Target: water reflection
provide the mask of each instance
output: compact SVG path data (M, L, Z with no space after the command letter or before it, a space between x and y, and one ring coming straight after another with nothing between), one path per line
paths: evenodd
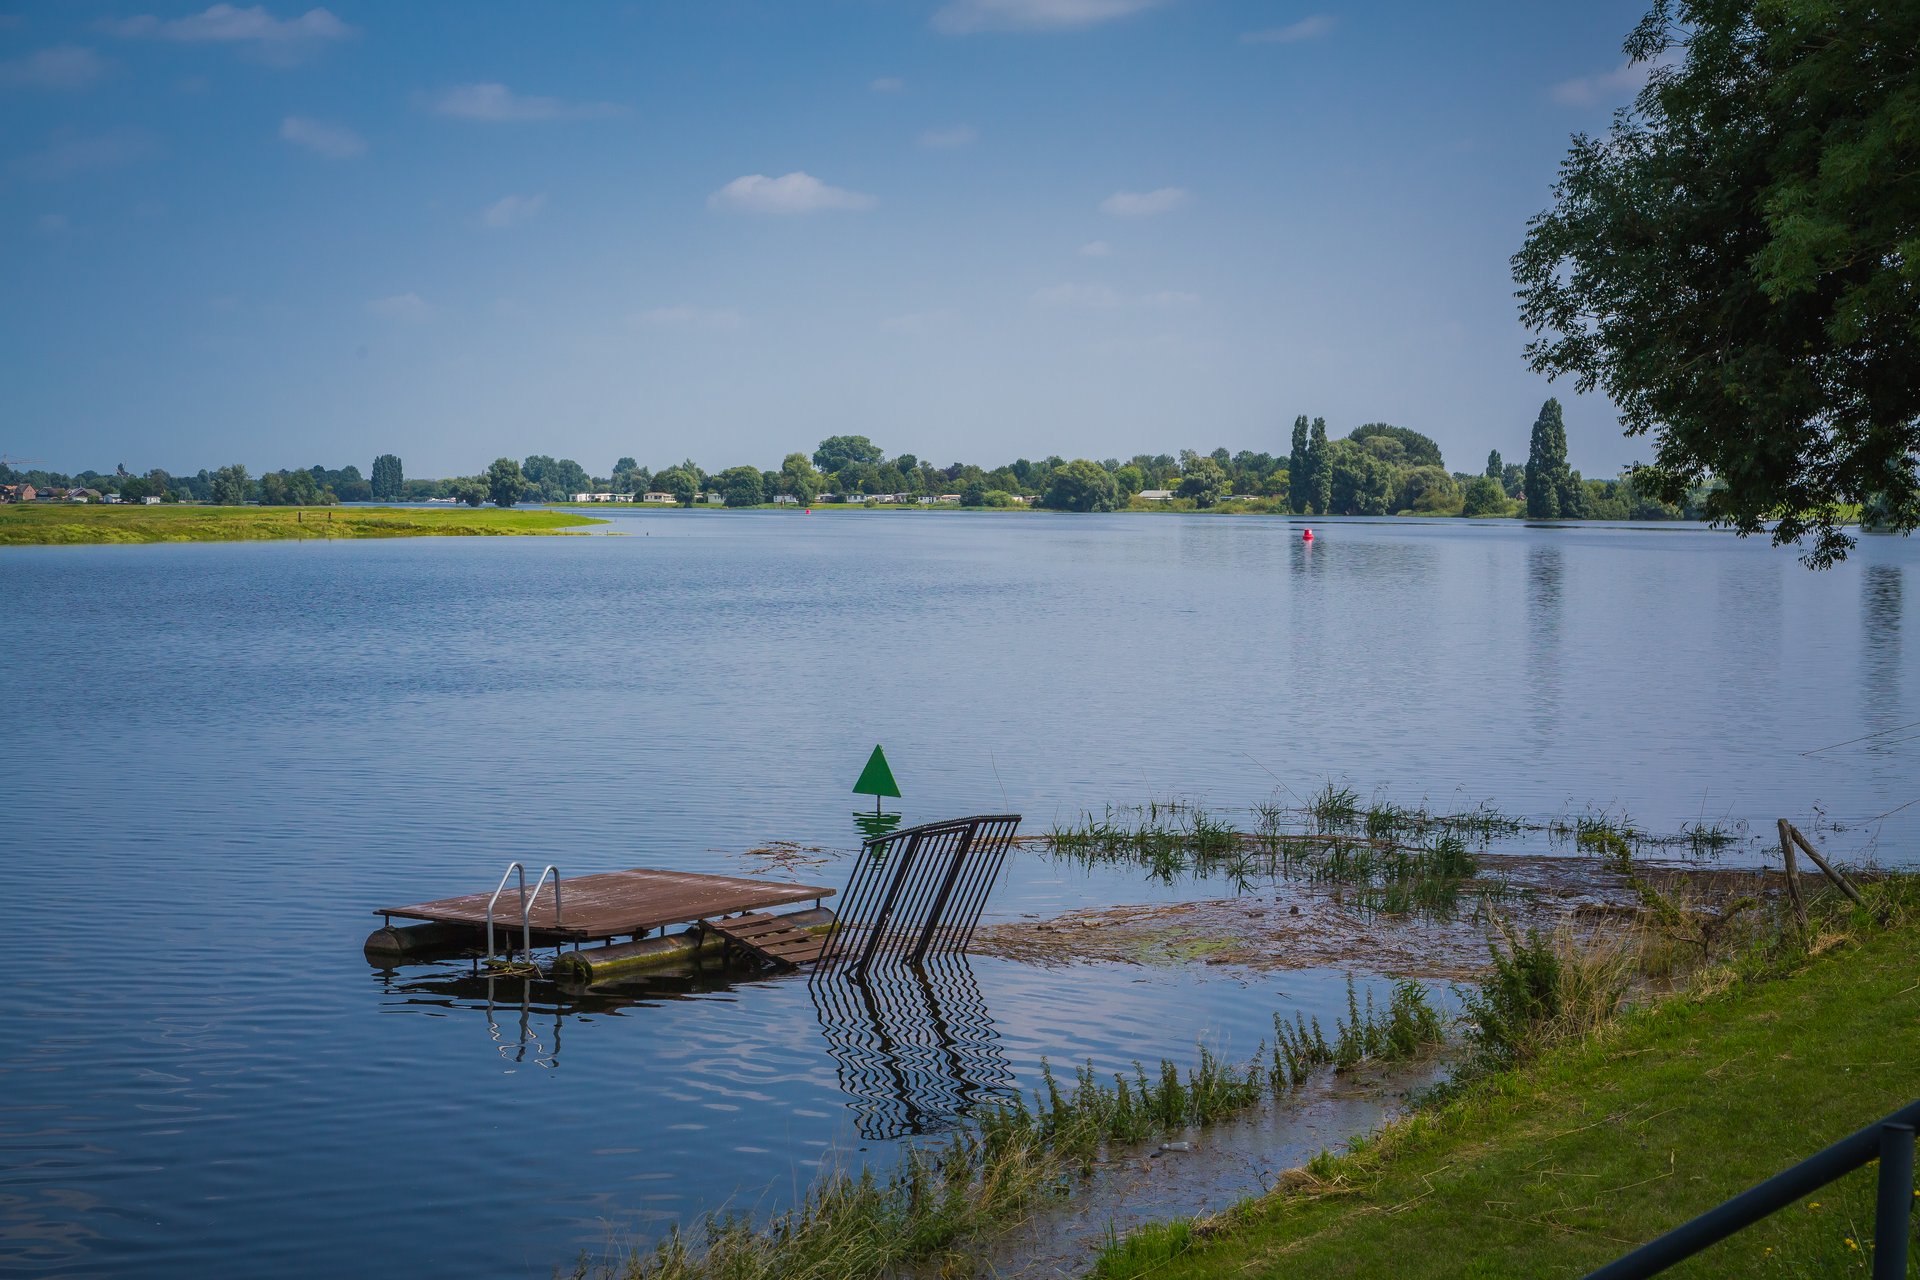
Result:
M889 834L900 826L904 816L900 813L882 812L877 810L871 813L856 811L852 816L855 827L862 833L864 839L872 839Z
M1863 578L1863 641L1862 688L1865 715L1870 722L1885 722L1900 711L1901 627L1903 608L1903 569L1897 565L1868 565Z
M1564 610L1564 553L1559 545L1541 544L1528 547L1526 576L1528 636L1526 649L1529 716L1530 727L1543 739L1552 738L1560 715L1559 698L1561 685L1560 656Z
M937 1131L980 1102L1011 1097L1015 1080L971 965L963 955L935 955L921 965L884 965L860 974L838 966L814 973L807 984L843 1091L851 1100L860 1136L872 1141Z

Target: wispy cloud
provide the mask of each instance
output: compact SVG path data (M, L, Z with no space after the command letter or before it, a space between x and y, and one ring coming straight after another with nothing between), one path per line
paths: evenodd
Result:
M73 90L87 87L99 80L106 72L109 63L90 48L70 45L59 45L19 58L0 63L0 87L63 90Z
M1290 44L1315 39L1330 33L1336 25L1336 18L1326 14L1314 14L1287 25L1243 33L1239 40L1243 44Z
M378 317L409 323L423 323L432 317L434 308L417 293L407 292L372 300L366 304L367 312Z
M932 27L946 34L967 34L984 31L1036 31L1080 29L1121 18L1158 6L1165 0L950 0L932 15Z
M876 204L874 196L829 185L804 172L797 171L777 178L756 174L743 176L730 182L709 197L708 207L766 214L795 214L834 210L865 210Z
M526 196L510 194L488 206L482 213L481 220L484 226L493 229L505 229L530 220L541 212L548 197L543 193Z
M517 94L500 83L486 82L456 86L428 98L427 105L434 113L451 118L488 122L543 121L551 120L605 118L627 114L627 107L612 102L571 102L548 96Z
M920 147L932 149L953 149L967 146L977 141L979 136L978 131L969 125L961 124L949 128L928 130L920 134L917 140Z
M878 93L897 93L903 91L905 87L904 79L897 77L880 77L871 81L869 87L870 91Z
M1610 72L1565 80L1553 86L1550 92L1553 100L1562 105L1584 107L1623 102L1633 97L1647 82L1654 68L1652 62L1629 62Z
M1095 240L1082 245L1078 252L1083 256L1101 258L1110 256L1113 252L1111 246L1105 240Z
M631 316L633 323L647 328L686 331L730 331L742 327L744 320L739 313L731 309L678 305L653 308Z
M334 159L346 159L361 155L368 148L365 140L356 132L346 127L329 124L309 117L290 116L283 119L278 135L284 140L323 156Z
M162 40L171 42L224 44L243 48L268 61L292 63L326 45L356 36L358 31L324 8L313 8L294 18L276 18L263 6L241 8L221 2L200 13L168 20L151 14L99 21L96 28L121 38Z
M1165 187L1146 192L1118 191L1103 200L1099 207L1102 212L1112 216L1129 217L1143 217L1159 215L1181 207L1190 202L1190 194L1182 188Z
M1124 294L1103 283L1075 283L1067 282L1036 290L1031 299L1035 304L1049 308L1095 310L1117 310L1133 308L1167 308L1192 306L1199 302L1199 295L1190 292L1166 290L1139 294Z
M67 131L57 132L43 149L24 155L15 165L24 176L37 181L56 181L121 167L155 157L162 149L152 134L130 129L95 135L82 135Z

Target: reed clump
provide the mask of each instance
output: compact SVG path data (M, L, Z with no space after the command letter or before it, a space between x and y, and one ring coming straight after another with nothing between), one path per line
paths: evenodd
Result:
M1103 1076L1087 1063L1064 1083L1043 1060L1041 1084L1032 1095L978 1111L941 1143L908 1148L893 1172L826 1173L797 1207L762 1224L740 1214L715 1214L692 1229L675 1228L649 1249L634 1251L613 1268L582 1266L574 1274L621 1280L761 1280L867 1278L941 1261L960 1243L1071 1189L1074 1179L1120 1148L1209 1125L1268 1101L1289 1098L1319 1069L1351 1070L1362 1063L1399 1061L1429 1051L1444 1040L1445 1023L1419 982L1398 982L1385 1008L1377 1009L1371 991L1362 1000L1350 975L1347 1012L1328 1041L1317 1020L1287 1023L1276 1014L1274 1048L1262 1045L1248 1062L1236 1065L1201 1045L1197 1064L1185 1070L1164 1059L1153 1072L1136 1062L1132 1075Z

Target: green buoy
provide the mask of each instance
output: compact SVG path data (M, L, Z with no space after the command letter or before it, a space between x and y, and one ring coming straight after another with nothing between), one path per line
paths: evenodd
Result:
M874 795L875 799L875 812L879 814L881 797L901 798L901 793L881 747L877 744L852 789L854 794Z

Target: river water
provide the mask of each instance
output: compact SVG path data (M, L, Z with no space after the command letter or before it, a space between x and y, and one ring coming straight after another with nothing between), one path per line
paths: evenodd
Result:
M642 864L842 883L856 838L847 789L876 742L885 743L910 821L1011 808L1035 831L1111 804L1179 796L1231 811L1336 785L1437 810L1484 802L1536 819L1604 811L1658 832L1701 821L1762 835L1787 815L1849 860L1920 861L1920 542L1868 537L1845 566L1812 574L1785 552L1688 526L1535 528L1509 523L1336 522L1302 545L1297 522L1259 518L618 512L607 536L1 550L0 735L14 978L0 990L0 1270L10 1274L542 1275L717 1207L778 1209L826 1162L886 1161L903 1134L944 1118L871 1044L794 978L663 977L623 1000L579 1000L471 978L459 963L383 973L359 952L376 907L489 887L512 857L583 873ZM1043 1055L1058 1064L1251 1053L1275 1010L1333 1013L1343 976L1094 965L1042 970L982 957L940 991L965 1069L917 1064L961 1093L1034 1082ZM991 907L996 919L1193 892L1021 853ZM748 851L777 840L819 850L784 868Z

